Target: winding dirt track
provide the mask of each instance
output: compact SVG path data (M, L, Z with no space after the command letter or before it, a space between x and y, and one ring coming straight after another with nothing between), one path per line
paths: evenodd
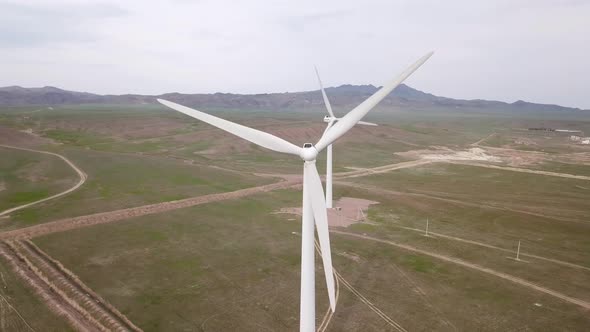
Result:
M0 147L20 150L39 153L45 154L57 157L61 159L73 169L78 175L80 179L77 184L70 188L64 191L54 195L29 203L5 210L5 211L0 212L0 217L21 209L63 196L68 194L76 190L83 185L87 178L86 174L72 162L64 156L59 154L47 151L37 150L13 146L0 144Z
M512 276L506 273L500 272L455 258L420 249L407 245L396 243L392 241L381 239L359 234L336 230L330 230L331 233L339 234L356 238L378 242L397 247L409 251L459 265L468 268L492 275L500 278L537 291L553 296L562 300L579 306L587 310L590 310L590 303L579 299L573 298L558 292L532 283L520 278Z

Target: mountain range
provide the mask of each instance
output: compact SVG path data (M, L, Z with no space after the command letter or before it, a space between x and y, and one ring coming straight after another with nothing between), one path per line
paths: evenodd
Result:
M16 86L0 87L0 106L57 105L92 104L148 104L155 103L157 98L166 99L190 106L202 108L241 109L262 109L267 110L290 109L301 109L313 107L323 107L323 102L319 90L313 91L257 94L235 94L229 93L195 94L168 93L156 96L152 95L127 94L121 95L102 95L64 90L55 87L27 88ZM513 103L485 100L465 100L442 97L427 93L402 84L381 102L383 106L400 107L429 108L433 107L478 110L491 110L500 109L508 111L581 111L581 109L554 105L532 103L520 100ZM334 106L355 106L374 93L379 88L372 85L340 85L342 86L326 88L326 92Z

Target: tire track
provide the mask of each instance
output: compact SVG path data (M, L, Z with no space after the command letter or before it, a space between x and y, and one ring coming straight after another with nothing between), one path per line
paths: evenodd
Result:
M344 286L356 296L360 300L368 306L373 311L386 322L395 329L401 332L408 332L403 327L388 316L384 313L370 301L359 292L349 283L337 272L335 271L336 274Z
M324 332L327 328L333 317L334 313L331 309L329 305L320 325L317 329L317 332ZM337 305L339 297L340 289L340 282L335 269L333 269L334 273L334 276L336 280L336 288L335 301ZM317 253L321 256L321 251L318 243L316 239L315 242L315 248Z
M414 288L419 295L423 300L426 305L434 312L445 325L452 327L454 331L459 331L457 327L445 317L445 315L439 310L437 306L433 305L429 299L426 293L416 282L416 281L411 278L396 264L392 264L392 265L411 287Z
M396 243L395 242L358 234L335 230L331 230L332 233L378 242L397 247L409 251L428 256L452 263L488 274L489 274L514 283L552 296L562 300L579 306L587 310L590 310L590 303L585 301L568 296L564 294L535 284L520 278L512 276L508 274L484 267L455 258L420 249L407 245Z
M337 289L336 298L336 304L338 299L339 293L339 284L341 283L354 295L365 304L388 324L398 331L403 332L408 332L400 324L396 322L384 313L370 301L359 292L349 283L342 276L337 270L333 268L334 275L336 278ZM334 314L329 306L320 326L317 330L319 332L324 332L327 328ZM318 244L315 240L315 248L317 253L321 256L321 251Z
M72 162L64 156L53 152L37 150L13 146L0 144L0 147L20 150L39 153L45 154L57 157L61 159L75 171L78 175L80 179L77 184L70 188L64 191L54 195L29 203L5 210L5 211L0 212L0 217L11 213L15 211L23 209L31 206L66 195L76 190L86 182L87 176L85 173Z

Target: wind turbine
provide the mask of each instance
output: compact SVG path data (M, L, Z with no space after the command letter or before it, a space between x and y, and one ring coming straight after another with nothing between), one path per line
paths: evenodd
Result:
M342 136L364 117L367 113L433 55L432 51L415 62L396 78L386 84L374 94L326 130L316 144L306 143L300 147L273 135L219 118L163 99L157 99L160 103L173 109L226 131L248 141L271 150L298 156L304 161L303 174L302 230L301 259L300 319L300 332L315 332L315 281L314 224L317 229L331 310L335 312L335 292L330 245L326 203L320 177L315 164L318 153Z
M332 144L329 144L326 149L327 153L326 168L326 208L333 208L332 187L332 175L333 169L332 164ZM326 131L337 121L341 120L341 118L337 118L334 114L330 103L326 93L324 89L317 67L315 67L316 74L318 80L325 105L329 115L324 116L324 122L328 123L328 124L325 130ZM377 126L378 125L373 123L362 121L358 121L357 124L373 126Z

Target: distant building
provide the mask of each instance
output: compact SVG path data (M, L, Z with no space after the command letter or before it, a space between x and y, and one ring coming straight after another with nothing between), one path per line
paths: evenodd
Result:
M553 130L556 132L563 133L576 133L580 134L583 132L579 130L557 129Z
M572 135L571 137L570 135L570 140L576 142L580 142L578 143L583 144L587 145L590 144L590 137L582 137L574 135Z
M555 129L550 128L538 127L534 127L532 128L528 128L528 130L535 131L555 131Z

